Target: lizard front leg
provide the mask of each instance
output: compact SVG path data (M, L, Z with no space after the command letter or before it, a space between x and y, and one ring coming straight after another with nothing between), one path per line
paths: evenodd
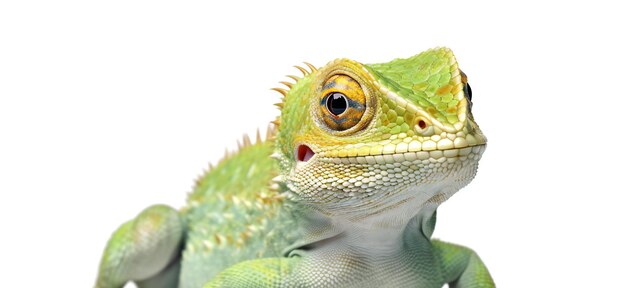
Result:
M112 288L123 287L127 281L135 281L141 287L176 287L178 282L179 261L180 249L183 238L184 228L183 221L176 210L165 205L155 205L145 209L136 218L121 225L114 233L107 244L100 265L96 288Z
M435 250L435 253L441 266L444 278L451 288L494 288L495 284L486 267L476 253L471 249L461 246L443 242L433 239L432 244Z
M290 258L267 258L245 261L234 265L221 272L213 279L204 286L204 288L248 288L265 287L269 288L288 287L300 287L291 276L294 269L301 259L298 257L292 257Z

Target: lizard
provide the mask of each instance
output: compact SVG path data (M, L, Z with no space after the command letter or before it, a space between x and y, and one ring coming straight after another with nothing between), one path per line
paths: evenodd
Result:
M282 82L286 88L272 88L281 93L280 114L270 125L263 140L258 130L255 142L245 135L237 152L227 152L224 158L198 178L185 206L178 210L165 205L152 205L117 229L108 242L102 258L95 286L100 288L121 287L131 280L141 287L441 287L446 284L456 288L495 287L494 281L478 255L469 248L431 238L435 225L437 207L473 179L487 141L472 115L472 93L465 74L460 69L450 48L440 47L427 50L411 57L378 64L365 64L345 58L335 60L320 68L305 62L307 68L296 66L302 73L301 77L290 75L294 82Z

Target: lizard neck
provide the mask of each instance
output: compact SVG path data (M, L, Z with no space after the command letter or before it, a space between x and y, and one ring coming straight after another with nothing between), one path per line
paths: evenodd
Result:
M330 210L323 206L319 206L302 203L294 206L292 218L299 219L298 230L300 240L295 242L284 250L284 255L298 254L303 251L312 252L326 249L346 251L356 251L361 254L390 253L389 251L407 248L406 242L428 244L435 226L435 211L438 206L446 197L441 195L451 195L450 191L442 187L424 186L407 191L400 191L382 201L377 205L372 203L359 207L349 207L345 202Z
M353 219L337 216L329 217L320 213L307 213L306 224L302 226L304 239L309 239L305 242L299 242L288 249L294 253L295 249L312 253L330 250L352 251L360 256L374 256L395 255L410 247L416 248L429 242L436 222L436 205L423 205L419 209L413 208L412 217L402 218L397 213L387 213L374 218L370 217L365 219Z
M307 229L309 233L304 235L309 244L301 245L290 252L288 256L296 256L301 259L298 277L306 278L317 274L320 278L315 280L322 287L385 287L390 285L388 281L392 272L395 283L409 283L418 279L429 279L429 274L432 270L421 267L419 263L430 263L433 259L432 246L430 242L430 234L434 225L435 210L425 207L417 211L416 215L404 222L404 226L399 225L376 226L374 222L351 222L346 219L328 218L326 224L322 225L318 222ZM321 231L313 228L326 228ZM318 238L312 241L311 237ZM319 234L324 234L323 239Z
M389 286L385 279L389 279L389 273L393 273L395 283L408 283L417 279L427 279L430 270L421 268L419 263L433 261L433 253L430 238L435 222L435 210L430 207L421 207L413 217L404 221L395 221L396 225L377 225L388 221L356 222L338 218L327 219L326 225L315 225L307 228L309 233L305 234L305 239L309 239L307 244L299 246L288 255L302 258L300 271L307 271L297 277L305 278L311 275L322 275L319 283L324 287L382 287ZM320 232L316 228L325 228ZM389 263L393 263L393 267L389 267ZM326 234L322 238L319 234ZM315 236L319 240L312 240Z
M382 254L393 253L410 246L429 241L435 226L435 220L436 206L423 206L418 210L413 210L414 216L407 218L400 217L391 213L375 218L370 218L357 222L348 221L344 223L344 230L342 239L344 244L352 248L356 248L369 254Z

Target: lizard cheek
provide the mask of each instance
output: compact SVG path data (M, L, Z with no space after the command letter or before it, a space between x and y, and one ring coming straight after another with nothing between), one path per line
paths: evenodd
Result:
M297 160L302 162L306 162L312 158L315 154L312 150L311 148L306 145L299 145L296 152Z

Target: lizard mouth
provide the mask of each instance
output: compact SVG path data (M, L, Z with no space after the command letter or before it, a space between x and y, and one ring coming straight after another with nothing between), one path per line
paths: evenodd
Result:
M303 145L299 145L296 151L296 157L298 161L302 162L306 162L310 160L315 154L311 148L309 146L302 144Z

